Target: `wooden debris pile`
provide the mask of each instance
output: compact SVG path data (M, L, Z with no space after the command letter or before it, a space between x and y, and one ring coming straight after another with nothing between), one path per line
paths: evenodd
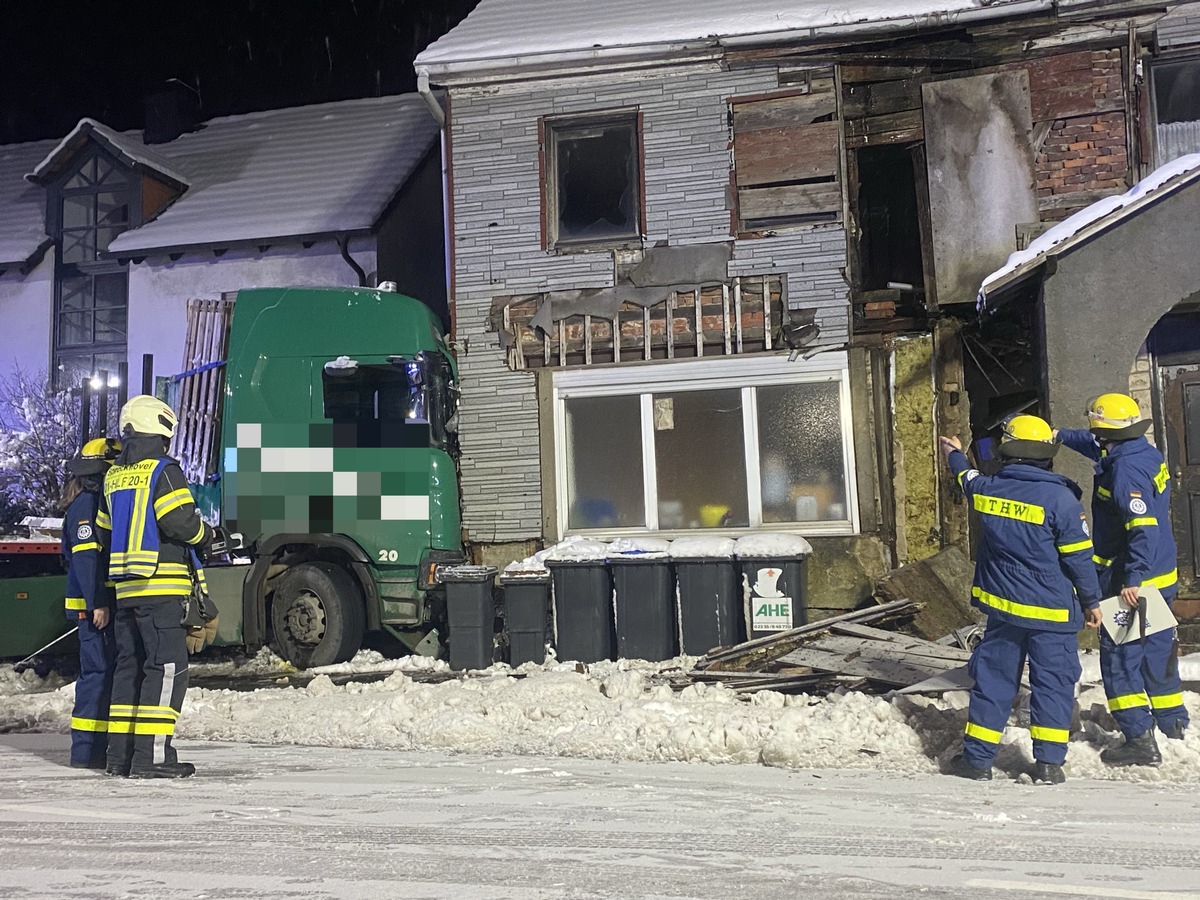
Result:
M814 622L792 630L712 651L700 659L682 683L721 683L743 694L764 689L788 693L829 693L840 689L880 693L911 687L965 666L970 657L970 651L951 644L935 642L900 632L899 627L910 627L924 609L924 604L907 600L899 600Z

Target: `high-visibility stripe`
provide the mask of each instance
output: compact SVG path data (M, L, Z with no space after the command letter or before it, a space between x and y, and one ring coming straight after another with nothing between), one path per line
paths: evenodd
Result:
M1045 508L1037 505L1010 500L1005 498L976 494L973 499L974 508L983 514L994 515L1039 525L1045 522Z
M1096 486L1096 494L1105 499L1110 499L1112 496L1111 491L1101 486Z
M1151 707L1155 709L1165 709L1180 706L1184 704L1182 692L1164 695L1152 696L1149 697Z
M978 470L972 469L967 469L957 475L957 481L960 487L965 489L965 483L969 476L976 476L979 474Z
M1002 732L983 727L968 721L965 730L966 735L988 743L997 744L1001 741Z
M79 597L67 597L65 600L65 609L75 611L86 610L87 607L85 598Z
M96 525L101 528L111 531L111 520L109 514L103 510L98 510L96 516Z
M154 503L154 511L157 518L161 518L170 512L192 502L192 497L188 488L180 488L157 499Z
M1178 580L1177 568L1168 573L1145 580L1141 584L1145 586L1153 586L1162 589L1176 584Z
M94 541L89 541L76 544L70 549L72 554L91 550L94 551L99 551L101 548L99 543Z
M1136 527L1157 526L1158 522L1157 517L1136 517L1127 521L1125 526L1128 531Z
M107 732L109 729L109 722L105 720L100 720L72 717L70 726L72 730L95 732Z
M1029 728L1032 739L1060 743L1069 743L1069 730L1063 729L1032 725Z
M1093 555L1092 559L1095 564L1105 567L1111 567L1115 561L1114 559L1104 558L1097 555Z
M164 596L188 596L191 592L192 582L188 579L159 578L153 577L145 580L118 582L116 586L116 595L118 599L159 595Z
M1141 707L1149 705L1149 699L1143 691L1142 693L1124 695L1108 699L1108 709L1111 711L1117 711Z
M114 705L110 706L109 712L110 718L132 719L163 719L178 720L179 712L169 705Z
M185 564L165 561L160 562L155 572L155 576L168 576L170 577L189 576L190 572L189 567Z
M1170 477L1168 469L1164 462L1160 467L1158 472L1153 479L1157 493L1162 494Z
M1093 544L1091 539L1063 545L1058 545L1057 549L1060 554L1068 554L1085 550L1089 550L1093 548Z
M205 524L203 520L200 520L198 524L198 529L195 535L186 542L190 544L200 544L205 534Z
M163 723L153 722L144 722L138 721L133 728L134 735L173 735L175 730L175 724L172 722Z
M1070 609L1053 609L1024 604L1009 600L990 593L978 587L972 587L972 593L981 603L996 609L1019 617L1042 621L1061 622L1068 622L1070 618Z
M109 721L108 733L113 734L131 734L134 730L134 723L131 721Z

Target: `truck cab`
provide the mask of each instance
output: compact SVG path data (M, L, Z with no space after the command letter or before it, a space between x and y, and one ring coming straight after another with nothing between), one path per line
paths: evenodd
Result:
M235 577L209 578L222 614L232 600L219 596L219 583L240 585L241 641L252 646L270 642L280 655L301 668L344 661L360 648L365 631L385 629L415 648L424 640L428 649L443 606L435 579L436 565L462 560L455 420L457 380L455 363L437 316L418 300L383 289L301 287L245 290L238 293L230 330L219 471L222 519L229 530L240 534L251 564Z

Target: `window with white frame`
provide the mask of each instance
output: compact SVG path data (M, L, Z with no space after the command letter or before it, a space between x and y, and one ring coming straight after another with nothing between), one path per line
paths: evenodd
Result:
M637 111L542 120L545 177L544 194L546 233L545 238L547 247L617 243L639 238L641 233L641 172L639 118Z
M556 372L553 377L559 533L624 533L767 528L817 534L853 534L857 524L846 354L827 353L808 361L787 362L786 357L709 361Z

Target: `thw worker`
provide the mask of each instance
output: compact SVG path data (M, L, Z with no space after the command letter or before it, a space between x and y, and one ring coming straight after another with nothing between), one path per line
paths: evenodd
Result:
M956 437L939 439L955 477L980 517L982 530L972 590L972 604L989 617L984 637L971 656L968 669L973 679L962 754L953 759L948 773L975 780L990 780L992 765L1028 658L1031 693L1030 710L1036 783L1062 784L1076 684L1081 673L1076 636L1083 624L1095 629L1101 624L1099 584L1091 560L1092 546L1077 484L1051 471L1052 460L1059 447L1048 424L1037 416L1021 415L1005 421L998 453L1004 460L997 474L988 477L970 466Z

